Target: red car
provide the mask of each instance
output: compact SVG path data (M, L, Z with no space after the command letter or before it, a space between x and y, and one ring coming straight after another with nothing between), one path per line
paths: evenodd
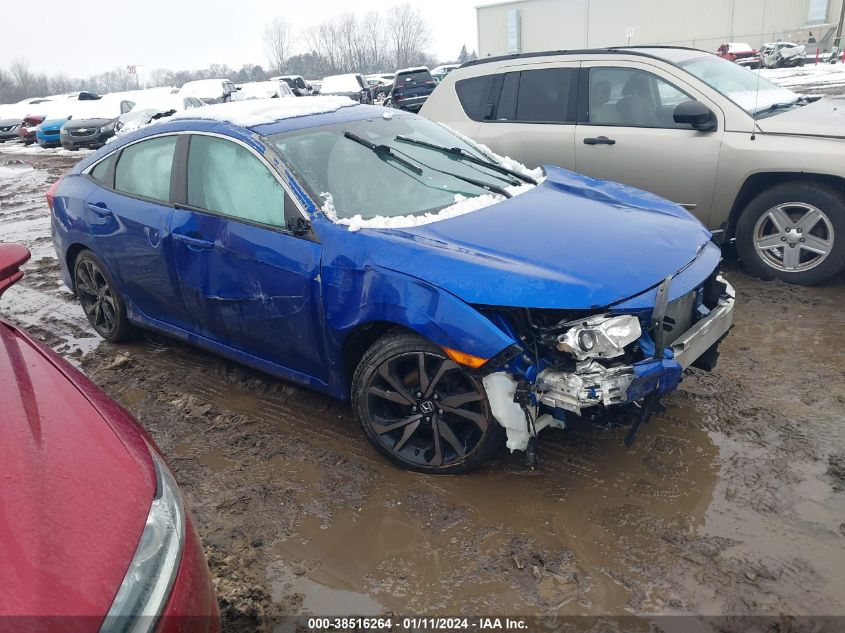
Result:
M753 68L760 68L761 62L759 52L746 43L735 42L724 43L719 46L716 53L718 56L741 65Z
M23 119L18 131L18 135L25 145L30 145L36 141L36 127L45 120L45 117L40 115L28 115Z
M2 423L0 453L0 631L67 632L127 631L152 632L220 632L219 614L207 564L190 515L170 471L153 440L127 412L59 356L8 322L0 320L0 407ZM23 276L18 267L31 256L25 247L13 244L0 244L0 294Z

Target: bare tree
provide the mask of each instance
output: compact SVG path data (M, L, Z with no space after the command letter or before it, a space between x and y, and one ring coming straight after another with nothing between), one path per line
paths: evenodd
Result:
M265 28L263 37L264 41L265 52L268 58L270 69L280 75L284 71L285 63L290 54L292 46L291 30L286 20L281 17L275 17Z
M387 10L387 36L391 46L396 68L400 68L412 65L419 62L424 55L425 49L429 46L431 39L431 32L420 12L409 3L394 5Z

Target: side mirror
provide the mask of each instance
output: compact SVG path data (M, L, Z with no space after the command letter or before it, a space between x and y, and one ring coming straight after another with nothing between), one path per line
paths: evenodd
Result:
M694 129L701 131L710 131L715 130L717 125L715 116L706 106L699 102L694 100L689 100L679 104L673 111L673 119L675 123L684 124L688 124Z

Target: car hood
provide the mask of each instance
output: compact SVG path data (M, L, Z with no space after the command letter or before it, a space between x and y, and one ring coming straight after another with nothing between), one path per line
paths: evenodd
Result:
M0 452L4 480L0 497L0 564L4 584L0 615L93 616L62 619L64 631L97 631L112 602L134 555L155 490L155 473L141 430L108 414L111 424L104 419L108 406L119 409L78 372L11 325L0 320L0 409L3 413L3 437Z
M757 125L764 133L830 137L845 139L845 98L837 97L835 98L824 98L797 108L759 120Z
M114 118L92 118L88 119L76 119L70 120L63 126L69 129L101 127L115 120Z
M547 179L528 192L467 214L412 228L384 230L363 229L360 238L374 242L364 245L373 264L418 277L444 289L472 304L534 308L591 309L607 306L642 293L694 261L712 237L700 222L679 206L648 193L621 184L592 179L555 167L545 167Z

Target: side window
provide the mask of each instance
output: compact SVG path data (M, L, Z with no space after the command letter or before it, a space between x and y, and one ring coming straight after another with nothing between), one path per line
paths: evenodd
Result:
M570 106L573 79L577 70L569 68L553 68L549 69L522 71L520 75L517 96L516 121L527 122L574 122Z
M113 176L112 167L115 161L116 153L114 153L98 163L90 173L91 177L102 184L110 188L113 188Z
M187 193L189 205L252 222L279 227L285 227L284 200L284 189L266 166L247 149L234 142L219 138L194 134L191 139L189 152Z
M680 103L692 98L666 81L649 72L631 68L598 67L589 69L589 92L588 121L594 124L636 127L689 128L688 125L675 123L673 119L674 108Z
M122 151L115 170L115 190L162 201L170 201L170 185L172 161L177 139L177 136L165 136L144 141L128 146Z
M488 101L491 85L494 75L486 75L482 76L461 80L456 83L456 92L459 100L464 111L469 118L476 121L483 121L493 113L489 111L492 107L488 107Z

